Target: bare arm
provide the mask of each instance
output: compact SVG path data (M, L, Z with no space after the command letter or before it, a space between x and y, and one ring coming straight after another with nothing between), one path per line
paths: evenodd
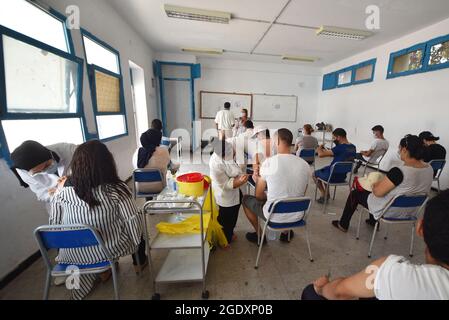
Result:
M373 185L373 194L378 197L383 197L396 187L393 183L389 178L385 176L382 180L378 182Z
M326 149L322 146L321 146L317 148L317 153L320 158L329 157L333 157L334 155L332 151L333 150L328 150Z
M361 151L360 153L365 156L370 157L374 152L375 151L371 149L367 151Z
M266 196L265 189L266 191L266 182L263 178L259 177L257 180L256 186L255 195L257 199L262 201L267 199Z

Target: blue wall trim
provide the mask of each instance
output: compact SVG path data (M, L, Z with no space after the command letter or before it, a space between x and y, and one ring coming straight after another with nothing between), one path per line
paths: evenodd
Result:
M387 74L387 79L389 79L403 76L407 76L409 75L423 72L424 68L424 58L426 50L426 43L420 43L420 44L395 52L391 53L390 56L389 64ZM399 57L419 50L423 51L422 52L422 57L421 61L422 67L418 69L397 73L393 73L393 71L395 59Z
M331 89L339 88L350 87L349 86L372 82L374 80L377 57L346 68L344 68L335 72L329 73L324 75L323 78L322 91L333 90ZM373 65L373 69L372 74L370 79L363 80L359 81L355 81L356 73L357 69L368 65ZM349 83L340 85L338 83L338 75L342 73L351 71L351 80Z

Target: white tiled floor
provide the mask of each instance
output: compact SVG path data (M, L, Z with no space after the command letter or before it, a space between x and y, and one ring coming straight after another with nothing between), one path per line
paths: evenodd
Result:
M290 244L271 241L263 249L259 270L254 269L257 247L245 239L245 232L252 231L242 209L236 229L237 240L229 251L218 249L210 255L207 277L207 288L210 292L210 299L247 299L252 300L275 299L298 299L302 289L312 281L330 271L333 277L349 275L362 269L373 260L366 257L372 228L362 223L360 241L355 240L356 225L358 217L356 212L348 234L344 234L331 226L331 221L339 217L348 195L348 188L338 188L336 200L329 203L328 212L335 212L337 216L323 214L322 206L314 202L309 221L309 227L312 250L315 262L311 263L308 259L307 247L303 233L299 230ZM41 299L43 289L45 270L43 263L40 259L0 292L0 299ZM120 259L119 279L121 299L150 299L152 292L149 271L145 270L144 275L140 277L134 274L130 257ZM399 226L391 229L389 239L377 238L374 248L373 259L389 254L408 255L410 232L408 227ZM202 288L200 282L191 284L181 284L159 285L158 288L162 299L200 299ZM97 286L88 299L113 299L112 281ZM415 255L411 261L418 263L424 263L424 245L422 239L417 238L415 242ZM50 299L69 299L69 294L65 288L52 286ZM192 170L208 173L208 165L182 165L182 172ZM160 267L166 253L162 252L154 252L155 270ZM308 196L312 197L315 189L313 182L309 185ZM326 163L318 159L317 168L321 167ZM150 232L154 232L154 222Z

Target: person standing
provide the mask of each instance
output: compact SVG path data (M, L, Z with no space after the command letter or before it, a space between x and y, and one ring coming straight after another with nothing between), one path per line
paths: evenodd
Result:
M215 120L216 127L218 131L219 135L219 139L225 139L232 138L233 132L233 128L235 124L235 119L233 114L230 109L231 108L231 104L227 101L224 105L224 110L220 110L217 114Z

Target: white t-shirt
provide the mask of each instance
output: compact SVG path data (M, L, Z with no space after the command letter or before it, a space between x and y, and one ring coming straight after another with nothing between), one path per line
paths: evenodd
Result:
M406 258L394 255L390 255L381 266L377 273L374 283L374 289L376 297L380 300L449 300L449 270L439 266L426 264L422 265L416 265L409 262Z
M233 113L229 110L222 110L217 113L215 120L215 122L218 126L218 130L232 130L233 126L235 123L235 121Z
M371 145L369 149L375 151L372 153L370 157L364 156L362 157L367 161L369 161L373 163L376 163L383 153L385 153L389 148L389 142L385 139L375 139Z
M303 197L305 193L309 180L310 173L309 165L303 159L291 154L278 154L269 158L268 158L263 162L260 173L262 178L267 182L267 201L263 208L265 217L268 217L269 208L275 200L296 197ZM304 212L293 212L295 213L281 214L275 214L270 221L277 223L285 223L297 221L303 217Z
M240 192L239 188L233 189L234 178L235 178L242 174L242 170L234 160L224 160L214 153L213 153L210 159L209 165L213 191L216 202L220 207L232 207L240 204Z

